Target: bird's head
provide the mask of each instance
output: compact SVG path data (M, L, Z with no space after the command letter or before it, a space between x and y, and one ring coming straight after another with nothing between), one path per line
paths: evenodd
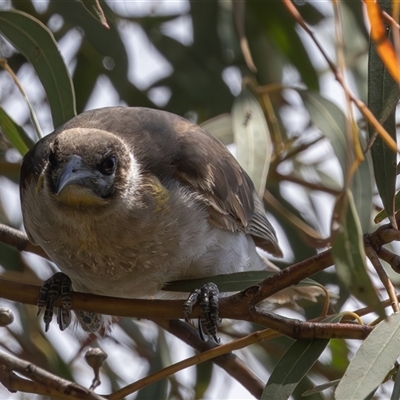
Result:
M59 133L54 141L50 146L47 164L45 168L45 178L48 189L57 203L74 207L100 207L108 204L113 196L117 195L126 188L128 184L131 184L137 169L132 167L133 159L125 145L116 135L102 130L83 128L75 128Z

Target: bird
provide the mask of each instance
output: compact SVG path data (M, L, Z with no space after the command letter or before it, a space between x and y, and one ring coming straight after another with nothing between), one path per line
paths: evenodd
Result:
M102 295L127 298L147 298L158 295L165 282L252 270L266 270L265 259L257 252L258 247L277 257L282 256L275 231L267 217L264 206L254 187L253 182L228 149L217 139L197 125L175 114L150 108L117 106L86 111L74 117L37 142L23 158L20 176L20 195L24 226L30 241L41 246L59 269L71 279L73 290ZM94 313L81 313L77 316L86 331L97 331L102 325L102 319L94 317Z

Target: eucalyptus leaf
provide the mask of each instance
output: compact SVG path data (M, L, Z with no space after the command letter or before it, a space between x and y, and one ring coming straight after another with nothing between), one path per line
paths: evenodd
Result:
M272 373L264 389L261 400L285 400L289 399L294 390L323 352L328 344L330 340L322 339L312 341L306 340L298 340L290 347L279 361Z
M335 392L335 399L340 400L363 399L367 397L377 389L393 366L400 353L400 313L392 315L378 324L363 343L353 358Z
M212 276L204 278L181 280L166 283L161 289L167 291L186 292L190 292L210 282L212 282L216 284L221 292L231 292L243 290L250 286L256 285L267 278L275 274L280 271L248 271L244 272L241 272L226 274ZM297 284L296 286L318 286L322 287L322 285L308 277Z
M234 140L232 122L232 118L230 114L222 114L218 116L211 119L207 120L200 124L202 128L210 133L218 139L225 145L233 144Z
M21 126L16 123L4 110L4 109L0 107L0 130L15 148L19 151L21 155L25 155L28 151L34 144L32 140Z
M306 375L310 369L318 359L329 343L329 340L323 339L311 340L296 340L279 361L272 373L264 389L261 400L284 400L289 399L296 387ZM342 314L335 314L324 319L320 322L329 323L341 322Z
M347 123L346 118L343 112L339 107L316 92L299 90L298 92L302 98L307 109L310 115L311 121L324 135L330 142L337 158L341 166L344 180L350 167L351 156L346 137ZM360 163L352 178L350 188L353 195L356 210L357 210L362 229L365 234L370 229L372 209L373 179L372 161L369 155L367 154L364 161ZM360 134L359 139L362 141Z
M319 385L316 386L311 389L308 390L302 394L302 397L305 397L313 395L313 394L321 392L329 388L331 388L335 386L337 386L340 381L340 379L337 379L332 381Z
M162 379L154 382L140 390L135 398L135 399L139 400L158 399L163 399L167 397L168 387L166 379ZM165 352L168 352L169 347L164 345L165 341L164 334L159 328L158 333L158 339L155 344L154 358L153 356L147 373L150 374L160 370L166 367L166 363L164 361L165 356Z
M355 207L353 197L351 191L347 190L339 198L336 204L334 213L342 218L334 220L333 224L338 225L332 227L334 237L332 245L332 254L335 264L336 271L340 279L350 293L365 304L369 306L381 316L385 316L384 309L380 301L366 269L366 257L363 242L363 238L360 224Z
M375 223L379 223L383 221L386 218L388 218L388 215L386 209L383 209L375 216L374 221ZM395 198L395 211L399 210L400 208L400 191L396 193Z
M70 76L53 35L49 29L38 20L26 13L15 10L8 11L0 11L0 31L17 49L22 54L31 62L46 92L51 110L53 119L53 123L55 128L76 115L74 90Z
M368 70L368 107L379 120L395 142L397 138L396 131L396 105L400 95L399 87L390 75L377 52L376 45L371 39L369 47ZM371 148L376 184L385 209L389 219L393 226L396 226L395 215L394 217L395 205L396 166L397 154L388 148L379 135ZM382 10L391 13L392 5L392 0L381 0L379 3ZM375 135L375 130L369 124L368 129L370 139ZM390 35L390 29L386 32Z
M251 93L248 89L244 89L240 95L235 99L232 110L232 114L233 130L236 147L236 152L238 161L251 178L261 198L265 189L270 162L272 154L272 144L269 130L264 113L257 99Z

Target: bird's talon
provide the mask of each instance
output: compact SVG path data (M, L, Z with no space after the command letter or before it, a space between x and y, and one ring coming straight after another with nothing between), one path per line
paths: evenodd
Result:
M61 295L61 306L58 311L57 322L61 331L65 330L69 325L71 321L71 314L70 310L71 306L71 298L70 294L72 285L70 278L63 273L60 272L55 274L49 279L44 282L41 288L37 304L38 308L37 316L39 315L44 307L44 313L43 320L45 324L45 332L49 331L50 324L53 318L54 303L59 294Z
M183 309L186 321L189 321L193 306L198 302L205 318L198 318L198 327L200 339L205 342L211 338L215 343L219 344L220 340L217 336L217 329L221 322L218 312L218 303L219 291L217 286L213 283L206 283L201 289L197 289L191 293L186 301L184 302Z

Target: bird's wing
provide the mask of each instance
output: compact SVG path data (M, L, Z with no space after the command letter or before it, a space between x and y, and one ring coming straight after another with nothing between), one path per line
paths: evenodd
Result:
M251 179L224 145L207 132L195 125L188 123L188 129L181 133L182 129L178 129L178 141L180 153L176 160L176 176L182 182L192 186L204 197L209 205L210 222L216 226L232 231L241 231L251 235L255 241L256 245L277 256L282 256L273 227L267 219L264 208L256 192Z

